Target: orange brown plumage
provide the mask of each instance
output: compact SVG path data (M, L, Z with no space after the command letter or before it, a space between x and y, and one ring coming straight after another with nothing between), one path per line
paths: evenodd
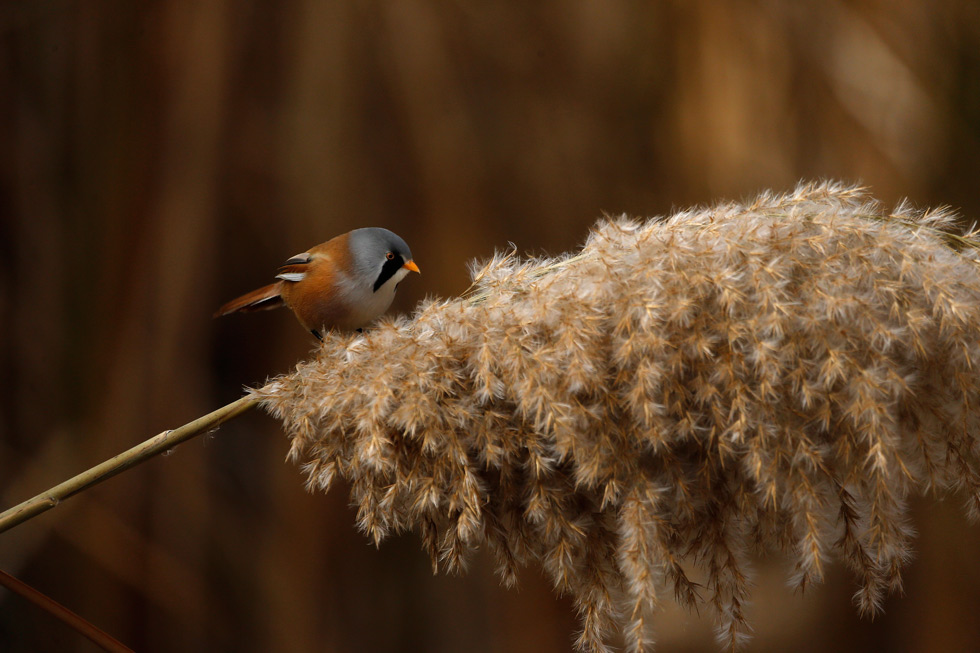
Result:
M322 339L321 330L328 329L354 330L365 326L387 310L393 299L399 283L409 272L420 272L406 243L394 233L382 228L361 228L341 235L288 259L277 271L277 282L241 296L225 304L215 313L215 317L238 312L250 312L284 305L291 309L300 323L316 337Z

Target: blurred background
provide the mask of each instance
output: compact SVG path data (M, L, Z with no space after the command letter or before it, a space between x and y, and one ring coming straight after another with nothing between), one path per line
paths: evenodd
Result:
M153 435L207 413L310 355L315 343L286 310L212 320L211 312L224 301L267 282L284 258L359 225L389 227L407 239L424 274L404 283L393 310L407 312L425 295L452 296L468 287L467 263L515 243L521 252L556 253L578 247L602 212L652 217L694 204L750 197L762 189L789 190L802 178L862 181L889 206L907 196L916 206L953 205L970 221L980 218L980 6L976 0L767 2L568 0L532 2L252 0L42 0L0 3L0 498L6 508ZM518 591L503 590L479 553L465 577L433 576L415 535L388 540L378 551L356 530L343 486L328 495L306 493L302 473L284 460L288 444L275 420L254 411L0 536L0 565L140 651L568 651L577 624L570 602L554 595L539 569L527 569ZM750 621L757 630L750 651L980 650L980 529L963 518L961 496L913 501L918 555L906 573L906 596L888 599L883 617L861 621L850 602L854 579L835 562L826 583L800 595L785 587L791 565L776 556L759 561ZM0 590L0 649L7 651L91 651L94 646L21 599ZM679 612L666 599L658 630L661 651L716 651L710 615Z

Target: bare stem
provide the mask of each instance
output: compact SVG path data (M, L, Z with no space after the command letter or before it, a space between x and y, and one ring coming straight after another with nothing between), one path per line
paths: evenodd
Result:
M250 395L239 399L176 429L163 432L110 459L75 476L0 514L0 533L34 517L58 505L61 501L87 489L117 474L160 454L193 437L211 430L254 407L258 400Z
M133 653L130 649L110 635L62 605L36 589L5 572L0 569L0 585L17 594L38 606L69 626L104 650L116 653Z

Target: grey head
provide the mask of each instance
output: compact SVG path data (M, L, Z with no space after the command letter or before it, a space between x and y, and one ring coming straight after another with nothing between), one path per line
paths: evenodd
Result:
M407 271L398 274L408 264L412 265L411 269L415 269L410 249L403 239L386 228L361 228L351 231L349 235L349 245L357 278L371 280L372 290L376 292L397 274L399 281Z

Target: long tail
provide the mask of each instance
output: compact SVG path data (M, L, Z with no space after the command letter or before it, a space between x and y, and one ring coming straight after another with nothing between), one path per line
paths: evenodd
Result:
M221 306L212 317L218 317L238 312L249 312L272 309L282 305L281 289L284 282L280 281L247 293Z

